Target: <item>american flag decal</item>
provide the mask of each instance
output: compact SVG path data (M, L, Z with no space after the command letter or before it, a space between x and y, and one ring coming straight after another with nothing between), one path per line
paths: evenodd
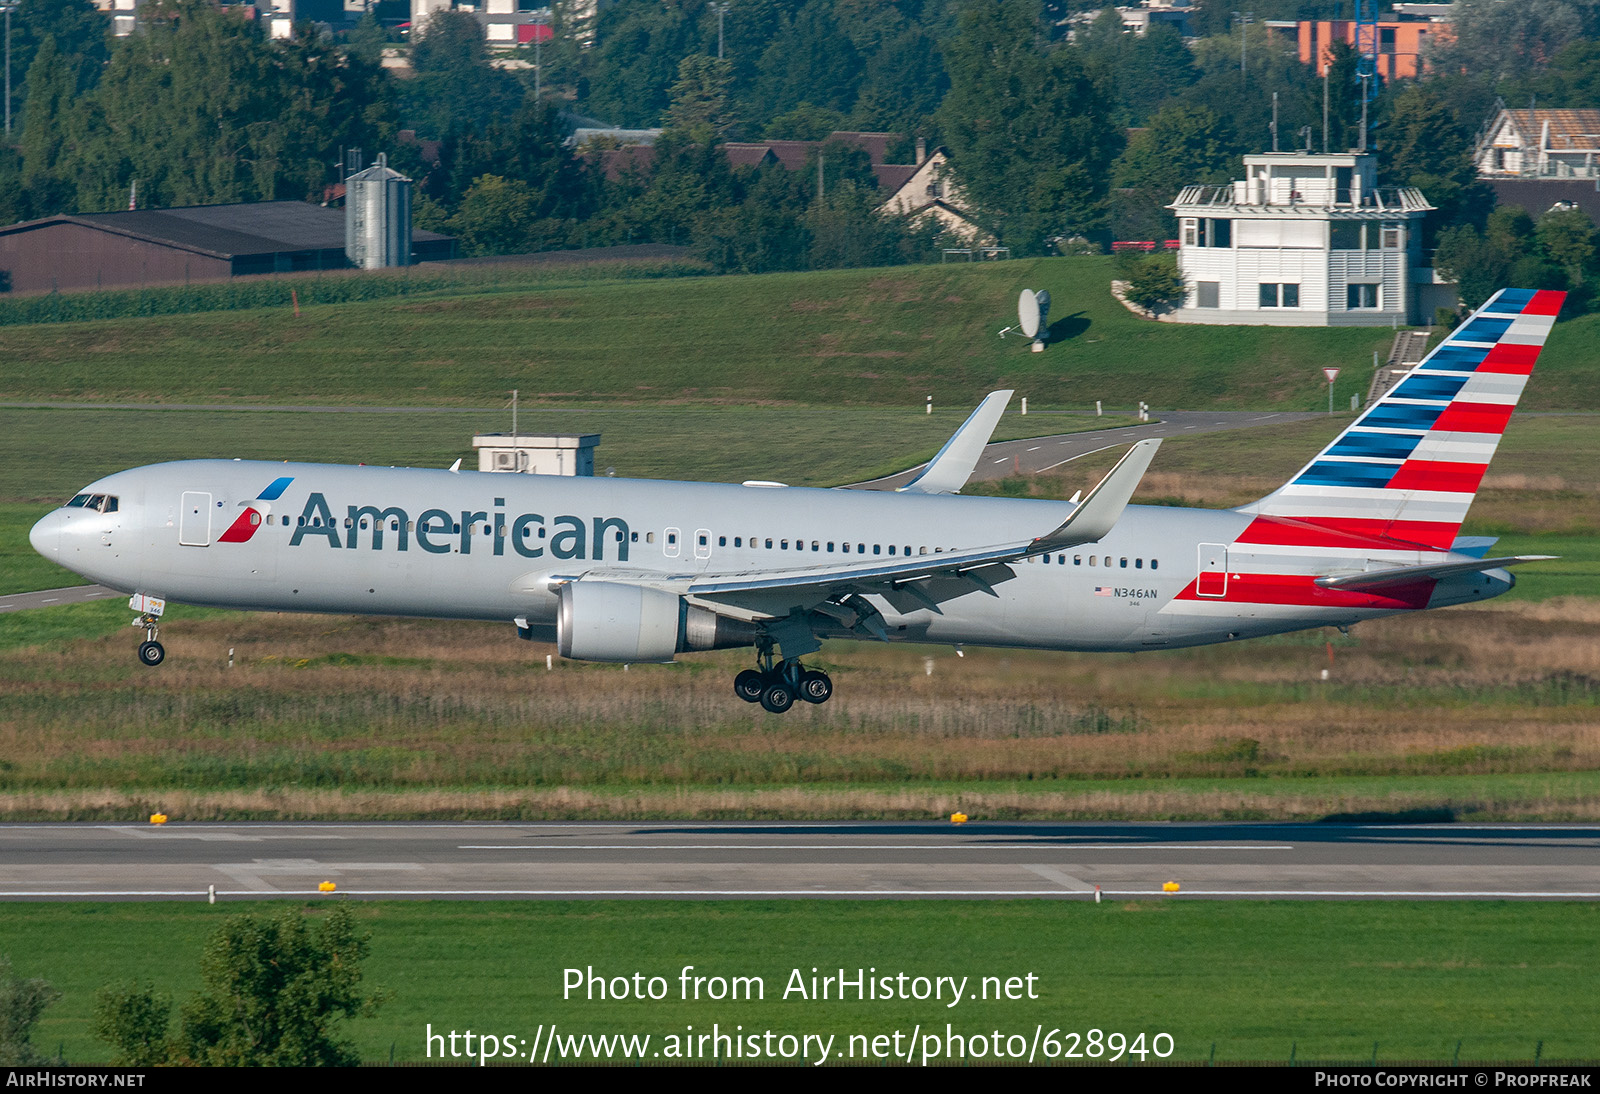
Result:
M1098 586L1094 590L1094 594L1097 596L1106 596L1108 597L1113 595L1113 591L1111 587Z

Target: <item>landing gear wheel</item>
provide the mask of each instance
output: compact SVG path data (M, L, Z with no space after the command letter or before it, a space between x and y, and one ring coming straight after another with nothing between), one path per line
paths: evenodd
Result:
M141 663L149 667L154 667L159 665L164 661L165 653L164 647L158 641L150 640L140 644L138 651L138 658Z
M787 712L795 702L795 695L784 683L771 683L761 694L760 701L762 707L771 713L780 714Z
M766 686L766 678L761 672L751 669L746 669L737 674L734 683L734 689L737 696L744 701L751 703L760 702Z
M833 689L831 680L827 674L819 670L808 670L802 676L799 689L799 697L810 703L817 704L825 703L831 696Z

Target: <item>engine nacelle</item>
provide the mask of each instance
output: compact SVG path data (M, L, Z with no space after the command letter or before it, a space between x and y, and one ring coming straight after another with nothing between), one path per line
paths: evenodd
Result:
M575 581L561 585L557 625L557 649L562 657L577 660L636 663L672 661L675 653L738 647L756 643L762 631L753 624L727 619L704 609L687 605L682 597L666 591L613 582Z

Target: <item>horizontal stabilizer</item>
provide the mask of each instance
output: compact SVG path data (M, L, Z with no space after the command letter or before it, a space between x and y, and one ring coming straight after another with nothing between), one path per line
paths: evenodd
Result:
M1161 443L1159 438L1138 441L1119 462L1077 507L1064 523L1052 532L1034 541L1027 553L1031 555L1050 552L1098 541L1110 532L1119 520Z
M1317 579L1316 584L1324 588L1346 590L1362 590L1394 585L1409 584L1422 580L1437 580L1457 575L1478 572L1531 562L1552 560L1560 556L1527 555L1481 559L1465 562L1412 566L1338 576L1330 576Z
M1484 558L1497 541L1499 537L1464 536L1455 538L1450 549L1453 553L1467 555L1474 558Z
M958 493L966 484L991 437L1013 393L1010 389L989 393L916 478L906 485L898 488L897 492L937 495Z

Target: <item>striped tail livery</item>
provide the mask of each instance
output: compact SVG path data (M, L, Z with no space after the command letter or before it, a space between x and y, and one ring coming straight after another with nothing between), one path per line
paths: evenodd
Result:
M1226 551L1234 586L1227 600L1327 608L1423 608L1463 602L1504 591L1514 582L1501 568L1545 556L1482 558L1492 540L1460 539L1459 530L1562 304L1564 292L1503 289L1461 324L1400 382L1278 490L1237 512L1253 518Z

